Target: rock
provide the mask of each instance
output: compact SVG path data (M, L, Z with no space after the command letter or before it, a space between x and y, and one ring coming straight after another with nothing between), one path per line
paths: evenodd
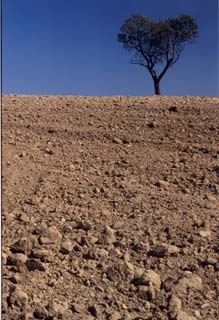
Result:
M47 148L46 147L45 152L46 154L53 155L53 151L51 149Z
M93 320L96 318L91 315L89 315L84 317L83 316L82 320Z
M204 309L210 307L210 304L207 302L205 302L205 303L201 305L201 309Z
M83 258L89 260L97 260L98 258L97 253L95 249L91 249L89 250L83 254Z
M109 254L111 257L121 256L122 253L121 252L118 248L114 248L114 247L110 249Z
M1 300L2 309L1 307L2 311L1 309L2 313L1 315L5 314L6 313L7 313L8 304L6 300L7 300L7 297L3 296L2 297L2 302Z
M43 272L45 272L45 268L44 266L39 260L35 259L28 259L26 262L26 266L28 270L29 271L33 271L37 270Z
M147 270L145 273L145 278L146 276L149 280L151 284L152 283L154 287L157 291L159 291L161 286L161 280L160 275L155 272L156 271L151 270Z
M12 256L9 255L7 258L7 260L6 265L13 266L17 267L16 268L16 271L22 273L26 273L27 270L25 264L27 260L27 256L22 254L16 254Z
M162 245L166 248L167 252L169 255L176 254L180 252L180 250L177 246L165 244Z
M21 283L22 278L21 278L19 274L14 274L16 275L12 275L9 279L12 283L16 284Z
M107 268L106 272L107 278L111 281L115 282L119 280L120 279L120 275L119 272L112 267L108 267L110 268Z
M67 254L71 252L73 248L73 245L71 241L63 241L61 244L60 248L62 253L65 254Z
M84 221L78 221L76 227L77 229L81 229L85 231L88 231L92 229L92 226L90 222Z
M43 232L43 235L41 235L39 241L40 239L40 244L45 245L59 245L62 238L62 235L59 231L56 226L51 226L53 227L50 227Z
M7 258L6 264L9 265L11 265L18 266L18 265L26 263L26 262L28 258L26 255L19 253L17 254L12 255L14 256L9 255Z
M176 295L172 294L170 299L168 307L169 311L169 312L171 319L177 319L177 317L181 311L182 306L182 302L181 299L179 299Z
M177 320L197 320L197 318L196 318L192 316L191 316L185 312L184 311L180 311L177 317Z
M2 253L2 265L6 265L7 259L7 254L3 252Z
M71 308L72 312L76 313L80 313L84 310L84 306L81 304L77 303L73 303L71 306Z
M141 298L147 300L147 301L151 301L155 299L156 297L156 291L152 283L150 283L146 286L147 285L142 285L138 286L138 291L140 295Z
M103 248L96 248L95 251L95 255L97 258L101 258L105 257L109 255L109 252Z
M152 121L147 124L148 127L153 129L157 127L157 125L155 121Z
M175 292L180 296L187 294L187 289L203 290L202 289L202 279L197 275L190 272L188 272L185 274L187 275L182 278L180 278L176 286L175 287Z
M100 237L100 243L111 245L112 244L115 242L116 242L116 237L114 231L110 226L106 225L105 226L103 232Z
M48 133L53 134L51 133L56 133L58 131L54 128L50 127L48 130Z
M147 253L149 254L147 255L159 258L162 258L166 256L168 252L166 247L162 245L157 245Z
M30 222L30 218L29 217L25 212L21 212L17 217L17 221L18 220L25 223L29 223Z
M35 317L34 319L32 311L30 307L26 308L29 309L31 310L27 310L25 309L23 313L22 314L22 318L20 319L25 320L35 320Z
M201 318L201 314L199 310L195 310L194 313L197 318Z
M50 252L49 250L43 248L41 249L36 248L31 251L31 253L29 257L32 258L39 259L43 262L49 262L51 261L51 257Z
M129 273L133 274L134 276L134 266L130 261L130 257L128 253L128 251L124 256L124 260L125 264L128 269Z
M141 278L145 272L145 269L144 268L136 267L134 269L134 274L135 278Z
M122 319L122 317L120 313L116 311L112 312L109 316L109 320L118 320Z
M28 303L28 296L20 287L16 287L14 291L10 294L9 300L12 305L16 305L23 309Z
M219 176L219 165L217 165L211 170L217 173Z
M157 186L161 188L168 188L169 186L169 182L164 180L160 180L156 183L156 187Z
M68 309L68 305L67 301L63 301L59 302L60 301L54 301L52 305L53 309L57 315L61 315L65 314L65 313Z
M32 244L30 240L31 239L25 238L21 238L23 239L20 239L14 243L10 246L10 249L12 253L28 253L30 252L32 248Z
M161 279L159 275L160 274L158 274L152 270L148 269L150 270L146 270L140 277L134 277L134 279L132 281L133 284L137 286L145 286L149 288L151 292L155 290L158 291L160 290L161 283Z
M123 144L123 141L120 139L116 137L113 138L113 143L118 144Z
M18 253L14 255L14 258L21 262L21 263L25 264L28 258L25 254L19 253Z
M211 231L207 230L201 230L200 232L199 230L199 235L203 238L210 238L211 236Z
M34 319L36 319L43 320L48 318L48 312L45 307L44 307L40 305L39 305L37 306L36 306L33 312Z

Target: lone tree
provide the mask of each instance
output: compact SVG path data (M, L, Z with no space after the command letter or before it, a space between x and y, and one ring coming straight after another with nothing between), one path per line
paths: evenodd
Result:
M156 95L160 95L160 82L170 67L172 67L178 60L183 50L187 44L192 43L194 39L198 36L198 26L195 20L188 15L181 15L176 18L170 18L164 21L157 22L147 17L145 17L139 14L133 14L123 24L118 35L118 41L122 43L124 48L130 53L134 53L134 57L131 61L132 64L136 64L147 68L153 80L155 93ZM161 68L160 74L154 67L160 64Z

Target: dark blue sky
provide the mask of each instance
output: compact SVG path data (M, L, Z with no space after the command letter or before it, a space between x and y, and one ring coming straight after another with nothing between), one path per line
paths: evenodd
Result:
M134 13L139 13L157 20L164 19L184 13L192 15L198 23L200 35L195 44L187 46L180 59L166 75L161 82L161 90L163 95L199 95L218 96L218 9L217 0L97 0L2 0L3 20L3 69L2 73L3 83L3 93L32 94L101 95L153 95L153 83L145 68L129 64L130 57L117 40L117 35L124 20Z

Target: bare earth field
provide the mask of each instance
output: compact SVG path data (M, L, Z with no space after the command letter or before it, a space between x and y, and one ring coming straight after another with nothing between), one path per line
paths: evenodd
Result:
M219 320L219 116L219 98L193 97L87 97L55 96L23 96L9 95L3 97L2 117L3 135L2 139L3 153L3 206L2 221L3 225L2 274L3 285L2 320L59 320Z

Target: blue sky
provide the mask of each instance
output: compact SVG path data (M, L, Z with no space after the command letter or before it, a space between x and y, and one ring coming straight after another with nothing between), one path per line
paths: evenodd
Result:
M133 13L139 13L157 20L164 19L185 13L193 16L199 24L199 31L200 35L195 44L186 47L180 59L168 72L161 82L161 92L165 95L197 95L218 96L218 0L85 0L2 0L3 19L2 26L2 47L3 51L2 72L3 93L30 94L97 95L153 95L153 83L146 69L129 63L130 57L117 40L117 35L124 21Z

